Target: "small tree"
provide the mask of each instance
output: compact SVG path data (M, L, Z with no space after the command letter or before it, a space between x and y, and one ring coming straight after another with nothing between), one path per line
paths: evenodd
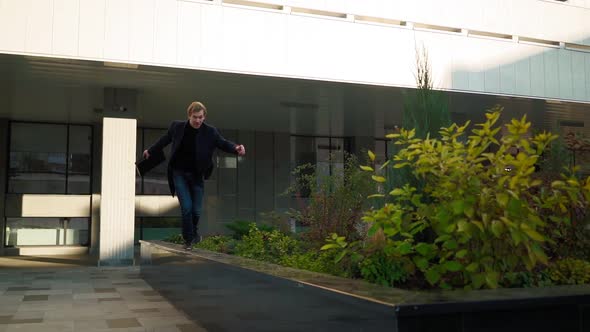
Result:
M404 105L402 119L402 128L414 128L416 138L437 137L440 128L449 126L451 123L450 113L448 107L448 100L444 92L434 90L432 72L427 49L422 45L421 49L416 48L415 54L416 58L416 71L415 76L416 88L407 92L404 96ZM405 169L387 168L387 180L384 187L388 191L401 186L410 180L413 181L413 185L419 187L420 183ZM392 151L392 155L396 154L399 150L399 146L389 143L388 150Z

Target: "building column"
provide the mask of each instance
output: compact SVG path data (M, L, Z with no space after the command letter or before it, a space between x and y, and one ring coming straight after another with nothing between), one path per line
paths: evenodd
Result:
M136 119L114 118L108 118L104 117L103 124L100 214L99 259L99 265L132 265L134 256L135 192L135 179L136 123Z
M0 256L4 254L4 249L6 238L5 207L6 194L5 191L8 179L8 174L7 169L9 149L8 144L9 136L9 123L7 119L0 119L0 228L1 226L0 233L1 238L0 249Z
M91 195L91 223L90 236L91 234L89 253L94 256L98 256L99 252L100 216L100 204L101 182L102 160L101 162L102 154L102 121L93 121L92 156L92 171L91 186L92 190Z

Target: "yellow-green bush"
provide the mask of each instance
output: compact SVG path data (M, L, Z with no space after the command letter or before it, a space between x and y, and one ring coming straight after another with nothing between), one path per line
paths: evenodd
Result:
M567 258L565 259L559 260L551 264L548 270L549 275L556 284L564 284L566 285L583 284L590 282L590 262L578 259Z
M371 225L368 236L381 231L386 237L384 252L393 259L407 261L414 266L418 278L425 278L431 285L443 288L498 288L506 273L525 270L531 271L540 264L548 264L547 248L556 242L549 235L558 227L572 225L572 208L586 208L590 192L590 178L580 180L573 174L565 174L558 180L547 185L532 176L545 149L558 136L545 132L529 135L531 124L524 116L505 125L505 132L500 136L500 107L486 113L486 121L475 125L468 135L469 122L462 126L454 124L447 128L441 128L440 138L417 138L415 130L401 129L399 133L388 135L400 149L382 168L386 166L402 169L407 168L414 180L387 193L378 193L369 197L389 197L389 201L381 208L368 211L363 219ZM387 182L382 170L369 165L361 168L373 174L372 178L379 183ZM374 154L369 153L370 160L375 160Z

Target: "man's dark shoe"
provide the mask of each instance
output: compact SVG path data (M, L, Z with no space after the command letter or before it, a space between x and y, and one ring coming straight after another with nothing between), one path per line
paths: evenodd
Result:
M185 243L183 247L184 247L185 250L190 251L192 250L192 243Z

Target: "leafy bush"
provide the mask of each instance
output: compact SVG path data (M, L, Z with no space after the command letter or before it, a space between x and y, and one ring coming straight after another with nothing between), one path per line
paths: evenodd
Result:
M590 262L578 259L566 258L555 262L550 265L547 271L552 280L557 284L572 285L589 283L590 279Z
M386 286L394 287L395 286L406 281L408 273L401 264L390 256L388 256L383 253L378 253L368 256L363 260L362 260L359 265L362 278L370 282Z
M257 225L252 224L248 234L243 237L235 246L235 254L244 257L267 261L275 263L279 263L282 257L298 252L298 244L296 240L277 230L269 231L260 230Z
M332 233L337 233L351 239L356 239L360 238L358 227L361 223L362 214L368 203L364 198L375 189L369 175L359 170L359 164L355 156L346 154L344 167L342 171L323 176L317 175L313 166L309 165L303 165L296 168L293 173L297 180L286 192L297 195L301 204L298 210L291 210L291 216L300 224L307 228L302 236L317 247L321 246L325 238ZM301 196L309 193L309 197L306 204Z
M341 265L335 262L335 252L321 251L322 252L313 251L309 251L304 253L297 253L290 255L283 256L281 259L280 264L289 267L311 271L345 277L350 276L347 270L343 269Z
M392 159L394 168L408 167L413 175L423 184L420 189L408 184L390 191L393 201L385 204L382 208L369 211L363 219L371 225L369 236L381 230L386 237L385 252L394 259L411 264L430 284L445 288L457 287L478 288L484 287L497 288L505 273L527 269L531 270L539 263L547 264L546 244L552 241L547 235L555 226L571 222L570 207L583 205L582 198L590 196L590 178L582 182L571 176L564 176L562 180L553 182L550 187L541 187L542 182L531 178L540 155L556 136L543 132L529 138L528 131L531 124L526 121L526 116L519 120L514 119L506 126L508 133L498 141L497 136L501 128L497 125L502 109L497 108L486 114L486 122L476 125L468 139L464 138L469 122L462 126L454 124L447 128L440 128L441 139L415 138L415 131L402 129L400 133L387 135L403 148ZM378 173L373 175L374 180L381 183L387 180ZM372 167L365 165L364 170L373 171Z
M270 226L262 224L256 224L255 222L239 220L231 223L226 224L225 227L233 231L233 238L237 240L241 239L248 234L252 225L256 225L259 230L266 231L272 231L274 228Z
M502 283L503 287L514 288L524 288L541 287L550 286L554 284L547 272L544 270L542 271L529 271L509 272L504 275L504 279Z
M170 237L164 239L164 241L173 243L178 244L184 244L184 240L181 234L176 234L169 236Z
M215 236L207 237L200 242L195 245L195 247L202 249L218 252L227 253L232 253L236 245L236 240L228 236L217 235Z

